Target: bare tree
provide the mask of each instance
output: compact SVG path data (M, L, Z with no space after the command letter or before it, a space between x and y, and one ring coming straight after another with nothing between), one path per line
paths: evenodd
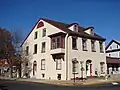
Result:
M0 29L0 59L7 59L8 65L9 63L9 68L10 76L12 76L12 67L14 59L13 59L15 51L14 47L12 43L12 35L8 30L1 28Z
M31 59L32 61L32 56L30 52L29 51L27 55L26 47L28 44L29 43L24 43L24 46L22 47L21 56L21 60L22 64L21 62L22 70L22 77L28 77L26 78L30 77L30 74L32 70L32 66Z

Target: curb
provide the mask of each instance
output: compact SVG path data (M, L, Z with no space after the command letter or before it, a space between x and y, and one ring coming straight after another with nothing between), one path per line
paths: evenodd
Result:
M110 80L102 81L98 81L94 82L96 81L90 82L82 82L72 83L62 82L64 83L60 82L55 82L57 83L53 82L49 81L50 82L38 81L40 80L36 81L35 80L31 81L33 80L22 79L10 78L12 79L8 78L1 78L3 79L0 78L2 80L6 80L17 81L30 82L40 83L53 85L62 86L69 86L67 87L72 86L87 86L96 85L100 85L114 82L120 82L120 80Z

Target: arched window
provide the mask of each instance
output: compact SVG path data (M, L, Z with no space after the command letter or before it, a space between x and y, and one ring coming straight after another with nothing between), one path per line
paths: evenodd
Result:
M72 66L73 68L72 69L73 73L78 73L78 62L76 58L75 57L72 61Z
M33 77L36 73L37 69L37 62L35 60L33 63Z
M39 28L45 25L44 24L43 22L39 22L37 26L37 28Z

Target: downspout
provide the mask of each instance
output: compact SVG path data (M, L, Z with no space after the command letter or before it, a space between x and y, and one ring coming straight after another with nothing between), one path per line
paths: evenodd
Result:
M68 80L68 40L69 34L67 32L65 43L66 41L66 50L65 48L66 52L65 50L66 56L66 80Z

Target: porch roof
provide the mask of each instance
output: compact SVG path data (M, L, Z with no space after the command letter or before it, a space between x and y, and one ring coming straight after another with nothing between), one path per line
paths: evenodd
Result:
M109 64L113 64L111 63L116 64L118 64L116 63L120 64L120 58L112 57L106 57L106 63Z

